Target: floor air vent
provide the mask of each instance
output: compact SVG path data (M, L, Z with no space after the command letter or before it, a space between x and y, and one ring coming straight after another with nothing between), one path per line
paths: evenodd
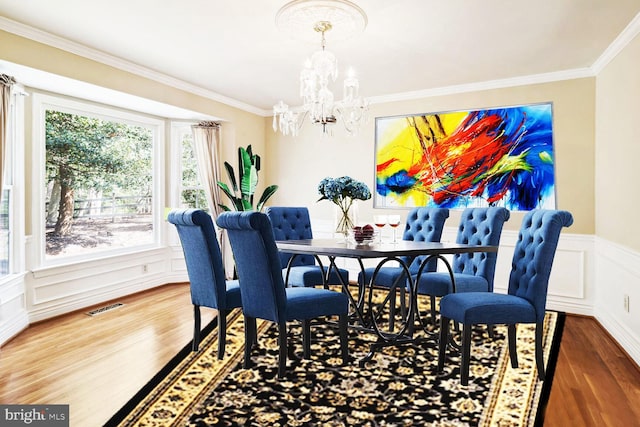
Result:
M110 305L95 309L88 312L86 314L90 316L95 316L118 308L124 305L123 303L115 303Z

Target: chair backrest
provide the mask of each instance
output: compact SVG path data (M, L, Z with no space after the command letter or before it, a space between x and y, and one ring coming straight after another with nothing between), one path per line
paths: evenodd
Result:
M462 213L456 241L463 244L498 246L504 223L511 217L508 209L501 207L488 207L486 208L467 208ZM453 269L454 273L460 273L484 277L487 281L489 286L488 291L493 291L493 286L497 256L497 252L457 254L453 256Z
M445 221L449 215L449 210L445 208L437 208L419 207L411 210L407 216L405 228L403 235L403 240L414 241L436 242L440 241ZM417 257L412 263L409 268L411 273L416 273L425 257ZM433 260L428 263L423 272L429 272L436 271L437 265L437 260Z
M313 237L309 213L307 207L268 207L265 212L271 223L275 240L291 240L312 239ZM315 265L315 258L310 255L297 255L293 261L292 266L307 265ZM282 268L286 268L293 254L281 252L279 254Z
M192 304L219 309L227 309L226 292L226 279L219 245L211 216L202 210L193 209L173 210L168 214L168 221L175 225L181 242L186 263L190 285Z
M568 211L548 210L534 210L527 213L523 219L517 242L515 247L509 281L508 293L527 299L536 308L537 322L541 322L544 318L549 277L562 227L569 227L573 222L573 216Z
M227 234L233 251L238 277L240 284L243 313L247 316L269 320L274 322L285 321L286 303L285 285L282 276L282 269L271 224L266 214L254 211L243 212L225 212L218 216L217 221L218 226L227 230Z

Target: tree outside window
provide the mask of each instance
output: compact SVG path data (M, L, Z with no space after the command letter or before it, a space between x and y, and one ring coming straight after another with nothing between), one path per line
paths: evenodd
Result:
M153 243L152 193L153 185L153 133L151 128L126 122L49 109L45 113L46 159L46 257L57 257L117 248Z

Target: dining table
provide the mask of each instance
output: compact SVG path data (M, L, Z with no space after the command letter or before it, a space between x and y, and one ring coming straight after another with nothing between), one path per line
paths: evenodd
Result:
M430 260L437 259L449 274L453 291L455 292L455 278L452 267L447 257L455 254L498 251L498 246L475 245L447 242L433 242L401 240L394 242L372 242L365 244L359 244L353 241L336 239L307 239L303 240L280 240L275 242L280 251L292 254L287 267L287 278L289 267L293 265L297 255L313 255L320 268L325 270L323 286L327 287L327 280L332 271L338 271L336 260L340 258L356 259L364 277L365 268L364 260L378 260L373 274L368 282L359 281L353 286L339 274L340 284L343 292L348 296L352 310L350 314L350 326L376 334L378 339L370 345L369 353L359 361L360 366L371 360L376 351L384 347L418 343L422 339L415 334L416 318L422 326L422 317L419 312L417 286L423 271ZM403 287L407 290L408 308L403 316L404 320L398 330L385 329L381 321L383 308L390 300L391 293ZM386 264L404 269L406 283L398 281L388 288L388 292L382 302L374 298L374 289L378 273ZM409 267L417 257L423 257L418 269L410 272ZM326 268L321 257L328 261Z

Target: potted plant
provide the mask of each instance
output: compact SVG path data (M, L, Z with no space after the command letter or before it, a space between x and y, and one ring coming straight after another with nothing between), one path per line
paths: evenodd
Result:
M234 169L226 160L224 164L226 170L231 184L231 188L222 181L218 181L217 184L227 196L231 200L233 209L223 204L217 205L226 211L248 211L253 210L261 211L265 203L278 189L278 185L271 185L264 190L254 210L254 196L258 181L258 173L260 169L260 156L253 154L251 145L248 145L246 149L242 147L238 148L238 164L239 168L237 181Z

